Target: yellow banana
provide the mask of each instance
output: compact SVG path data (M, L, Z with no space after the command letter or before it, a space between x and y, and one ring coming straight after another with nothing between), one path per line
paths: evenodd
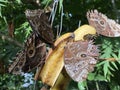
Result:
M64 35L59 38L55 43L56 46L55 46L54 50L51 51L50 49L50 53L48 55L50 56L47 57L45 65L44 65L42 70L41 71L40 76L39 74L41 81L42 79L42 82L52 87L55 83L55 82L57 79L64 65L63 58L64 50L64 46L65 46L68 41L69 43L69 41L74 39L73 35L75 34L72 33L68 33L70 34L66 34L67 36L66 38Z
M75 37L75 41L82 40L84 40L84 36L88 34L92 34L95 35L96 33L96 31L94 27L88 25L84 25L80 27L74 31Z
M71 79L68 75L65 70L65 68L63 68L60 74L59 75L59 76L54 86L50 88L52 89L49 90L66 90L67 86L68 86L70 81L71 81Z
M63 87L65 88L61 90L64 90L65 90L66 87L70 80L69 76L64 75L62 70L64 65L64 47L69 40L69 38L71 38L73 34L74 33L67 33L58 38L54 44L55 47L53 51L52 48L50 51L49 49L48 55L46 59L46 62L41 71L39 74L39 76L43 83L44 83L52 87L51 90L60 90L62 89L59 87ZM92 27L88 25L84 25L78 28L78 29L74 31L75 38L74 39L75 41L80 40L84 40L83 37L88 34L96 34L96 30Z
M86 25L84 25L80 27L74 31L75 39L74 38L75 41L80 40L84 40L83 37L88 34L94 34L92 35L96 34L96 32L95 28L91 27L93 26ZM62 70L62 71L59 76L55 84L51 89L52 90L66 90L67 87L70 81L71 80L69 76L63 74L63 72L66 72ZM62 89L62 87L63 87L63 88Z

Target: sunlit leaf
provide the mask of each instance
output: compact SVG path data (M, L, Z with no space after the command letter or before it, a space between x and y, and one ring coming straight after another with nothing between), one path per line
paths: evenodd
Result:
M82 81L84 82L79 82L78 84L78 88L81 90L85 90L85 87L87 83L85 82L87 81Z
M115 69L111 66L109 66L109 69L113 71L115 71Z
M107 79L103 76L99 74L97 76L96 75L94 80L95 80L98 81L96 80L103 81L107 81Z
M114 63L116 62L111 62L111 63L118 71L118 68L116 64Z
M96 74L94 73L89 73L88 76L88 80L94 80Z
M59 0L59 14L61 10L61 9L63 6L63 0Z
M115 53L112 53L112 55L117 61L118 57Z
M118 55L119 60L120 58L120 50L119 48Z
M104 64L103 68L104 72L104 76L106 77L109 70L108 68L109 66L109 61L108 61Z
M44 6L45 5L46 8L48 5L52 0L44 0L41 2Z
M0 0L0 2L8 2L8 0Z
M98 67L105 64L107 61L103 61L99 63L95 66Z

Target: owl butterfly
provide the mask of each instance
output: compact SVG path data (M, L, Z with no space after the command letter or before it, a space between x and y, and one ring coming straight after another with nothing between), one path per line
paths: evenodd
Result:
M49 44L53 45L54 37L53 33L52 28L49 23L48 18L45 12L43 11L45 10L41 10L40 9L36 10L26 10L25 13L27 20L28 18L29 23L31 26L34 32L37 32L40 38L40 39Z
M16 54L16 58L14 59L17 61L13 62L13 63L9 68L9 72L12 72L14 74L21 74L21 72L28 72L37 67L38 66L43 67L41 66L45 63L46 53L46 44L42 42L36 34L32 33L30 37L29 37L25 43L25 46L23 50Z
M71 78L75 81L79 82L85 80L87 77L88 73L94 70L94 67L97 62L97 59L99 55L99 51L97 46L93 45L93 42L91 41L77 41L75 42L70 42L66 45L64 55L64 59L65 67L66 71Z
M108 18L107 16L101 13L100 13L96 10L90 10L92 11L88 11L87 14L87 18L89 22L90 25L94 27L95 27L95 28L97 31L97 33L108 37L120 37L120 25L113 20Z

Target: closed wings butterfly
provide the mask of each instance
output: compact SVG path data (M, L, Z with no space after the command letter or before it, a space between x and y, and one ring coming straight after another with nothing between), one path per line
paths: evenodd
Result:
M46 44L41 41L38 36L35 35L37 34L32 33L25 43L25 46L23 50L16 54L16 57L14 63L13 61L13 65L12 63L9 68L9 72L12 72L14 74L21 74L23 72L28 72L37 67L38 66L42 67L44 65L46 56Z
M96 10L90 10L92 11L88 11L87 14L87 18L89 22L90 25L94 27L95 27L95 28L97 31L97 33L108 37L120 37L120 25L113 20L108 18L107 16L101 13Z
M65 68L69 76L75 81L79 82L85 80L87 77L88 73L94 70L94 66L96 65L99 54L99 51L97 46L93 45L93 42L91 41L77 41L75 42L70 42L66 45L64 54L64 58Z
M25 14L27 19L28 19L29 23L35 33L36 31L38 35L39 35L40 39L44 41L46 43L53 45L54 37L53 33L52 28L49 23L48 18L45 12L44 11L44 10L39 9L37 10L26 10Z

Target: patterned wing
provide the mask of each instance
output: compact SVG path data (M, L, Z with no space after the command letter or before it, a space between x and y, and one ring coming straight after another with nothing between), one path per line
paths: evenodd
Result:
M100 13L96 10L90 10L92 11L88 11L87 14L87 18L89 22L90 25L96 28L98 34L99 34L110 37L119 37L120 35L120 25L113 20L108 18L107 16L101 13Z
M75 81L79 82L85 80L87 77L88 73L94 70L94 67L97 62L97 57L99 56L99 52L97 48L97 46L93 45L93 42L91 41L79 41L75 42L69 42L65 48L64 57L65 68L69 76Z
M33 31L37 32L40 37L40 39L44 41L49 44L52 44L53 46L54 37L53 33L52 28L49 23L48 21L48 17L47 16L43 10L37 9L39 10L26 10L25 14L27 19L28 19L29 22L33 30Z
M21 74L21 72L28 72L37 67L37 66L41 66L42 67L45 62L46 52L46 44L42 42L36 34L32 34L27 40L25 43L25 49L23 50L19 53L17 55L15 59L17 60L14 62L13 63L9 68L9 72L12 72L14 74Z
M15 61L10 65L9 69L9 73L10 73L13 72L11 73L18 75L16 74L21 74L22 72L22 68L24 65L26 61L26 56L24 52L26 51L23 50L17 53L15 58L14 59Z
M26 58L26 62L22 69L24 72L32 71L30 70L33 69L38 66L41 65L41 66L45 63L46 53L46 44L42 41L39 39L39 37L34 34L31 35L33 36L30 36L29 40L28 38L25 44L25 48Z

